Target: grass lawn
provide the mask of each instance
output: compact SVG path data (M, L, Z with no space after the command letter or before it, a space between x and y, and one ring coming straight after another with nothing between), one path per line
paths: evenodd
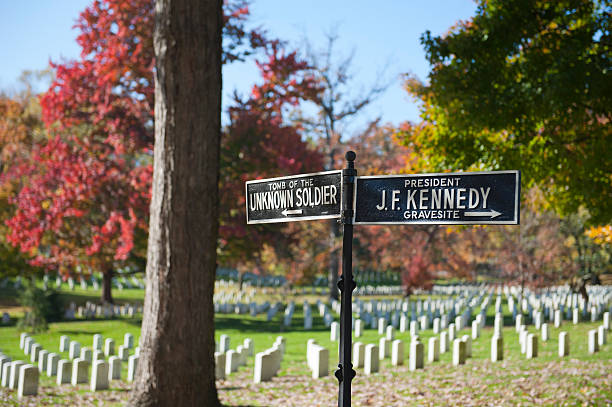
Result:
M538 359L528 361L520 352L517 334L512 326L504 327L504 362L493 363L489 361L492 330L489 326L482 331L481 337L473 342L473 356L464 366L452 367L450 351L441 355L440 361L432 364L425 363L425 369L410 373L406 366L392 367L389 359L382 360L380 373L366 377L360 368L353 383L353 406L454 405L609 405L612 401L612 351L609 343L593 356L587 353L587 331L596 327L597 323L582 323L575 326L566 321L559 330L550 324L550 341L540 342ZM227 333L231 339L231 348L235 349L246 338L253 338L255 353L269 348L279 334L287 337L287 347L279 375L270 382L256 385L252 383L254 358L250 357L246 366L224 380L217 381L220 399L227 405L236 406L252 405L257 406L328 406L337 403L338 382L333 375L337 364L337 342L331 342L329 332L313 307L313 330L303 331L302 305L296 305L292 326L287 328L282 325L282 312L268 323L264 315L253 317L246 315L216 315L215 338ZM0 405L120 405L128 399L129 383L122 381L112 381L110 391L91 393L86 385L75 386L68 385L56 386L54 379L41 374L39 396L17 401L14 391L0 388ZM59 352L59 337L65 335L91 348L96 333L115 340L116 348L123 343L123 335L130 331L138 341L140 329L140 319L121 318L112 320L79 321L50 324L49 332L33 336L47 351ZM306 341L312 338L330 350L330 376L312 381L305 361ZM19 347L19 333L15 327L0 328L0 349L14 360L26 359ZM570 335L570 356L562 359L557 356L558 332L566 329ZM378 343L380 336L376 330L366 329L362 337L352 339L366 343ZM404 341L406 358L409 350L409 333L396 333L396 338ZM434 335L431 329L420 333L427 354L428 339ZM70 298L88 298L88 293L75 290ZM122 379L127 378L127 363L123 363ZM129 290L123 290L124 298L132 298ZM471 330L465 328L459 335L470 334ZM529 332L536 332L532 325Z

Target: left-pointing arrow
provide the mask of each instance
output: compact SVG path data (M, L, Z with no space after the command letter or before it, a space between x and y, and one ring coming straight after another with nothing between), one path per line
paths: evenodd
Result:
M281 212L284 216L293 215L297 215L302 214L302 209L292 210L291 210L286 209Z
M467 216L481 217L488 216L492 219L497 217L502 214L492 209L488 211L479 211L465 212L464 215Z

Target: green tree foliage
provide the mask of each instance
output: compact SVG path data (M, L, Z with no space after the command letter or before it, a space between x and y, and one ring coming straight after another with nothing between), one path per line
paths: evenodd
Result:
M46 331L48 327L46 315L50 306L50 302L45 293L45 292L37 287L33 279L28 279L26 284L20 294L19 299L20 304L26 308L24 317L18 321L18 325L20 329L27 330L37 333Z
M612 153L612 133L610 125L612 101L612 69L610 24L612 8L608 0L563 0L553 1L531 0L480 0L475 17L459 23L443 36L433 36L428 31L420 38L431 66L427 85L412 77L406 81L407 90L422 103L422 123L404 133L406 143L412 145L424 160L434 169L522 169L524 188L536 184L545 192L548 201L562 214L573 213L581 206L587 208L595 225L612 221Z

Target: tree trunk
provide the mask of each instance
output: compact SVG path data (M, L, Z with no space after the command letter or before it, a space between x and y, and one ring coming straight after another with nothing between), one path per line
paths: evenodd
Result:
M112 295L112 280L114 272L111 266L108 269L103 271L102 276L103 276L102 283L102 287L101 300L104 304L108 303L113 304L114 302Z
M337 286L338 280L338 273L340 264L339 259L340 251L336 247L336 243L340 234L340 228L338 223L334 218L330 222L330 245L329 272L328 284L329 292L329 298L338 300L339 298L338 294L339 290Z
M238 271L238 280L239 292L242 292L244 280L244 272L242 271Z
M218 229L218 194L221 98L221 52L222 0L156 0L154 40L156 62L155 81L155 135L154 166L146 274L146 290L137 375L129 403L133 406L219 406L215 382L214 353L214 319L213 296L216 262L216 244Z

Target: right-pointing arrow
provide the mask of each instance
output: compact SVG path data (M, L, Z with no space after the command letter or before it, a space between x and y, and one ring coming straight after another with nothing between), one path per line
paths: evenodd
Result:
M497 217L502 214L492 209L488 211L480 211L464 212L464 215L467 216L481 217L488 216L492 219Z

